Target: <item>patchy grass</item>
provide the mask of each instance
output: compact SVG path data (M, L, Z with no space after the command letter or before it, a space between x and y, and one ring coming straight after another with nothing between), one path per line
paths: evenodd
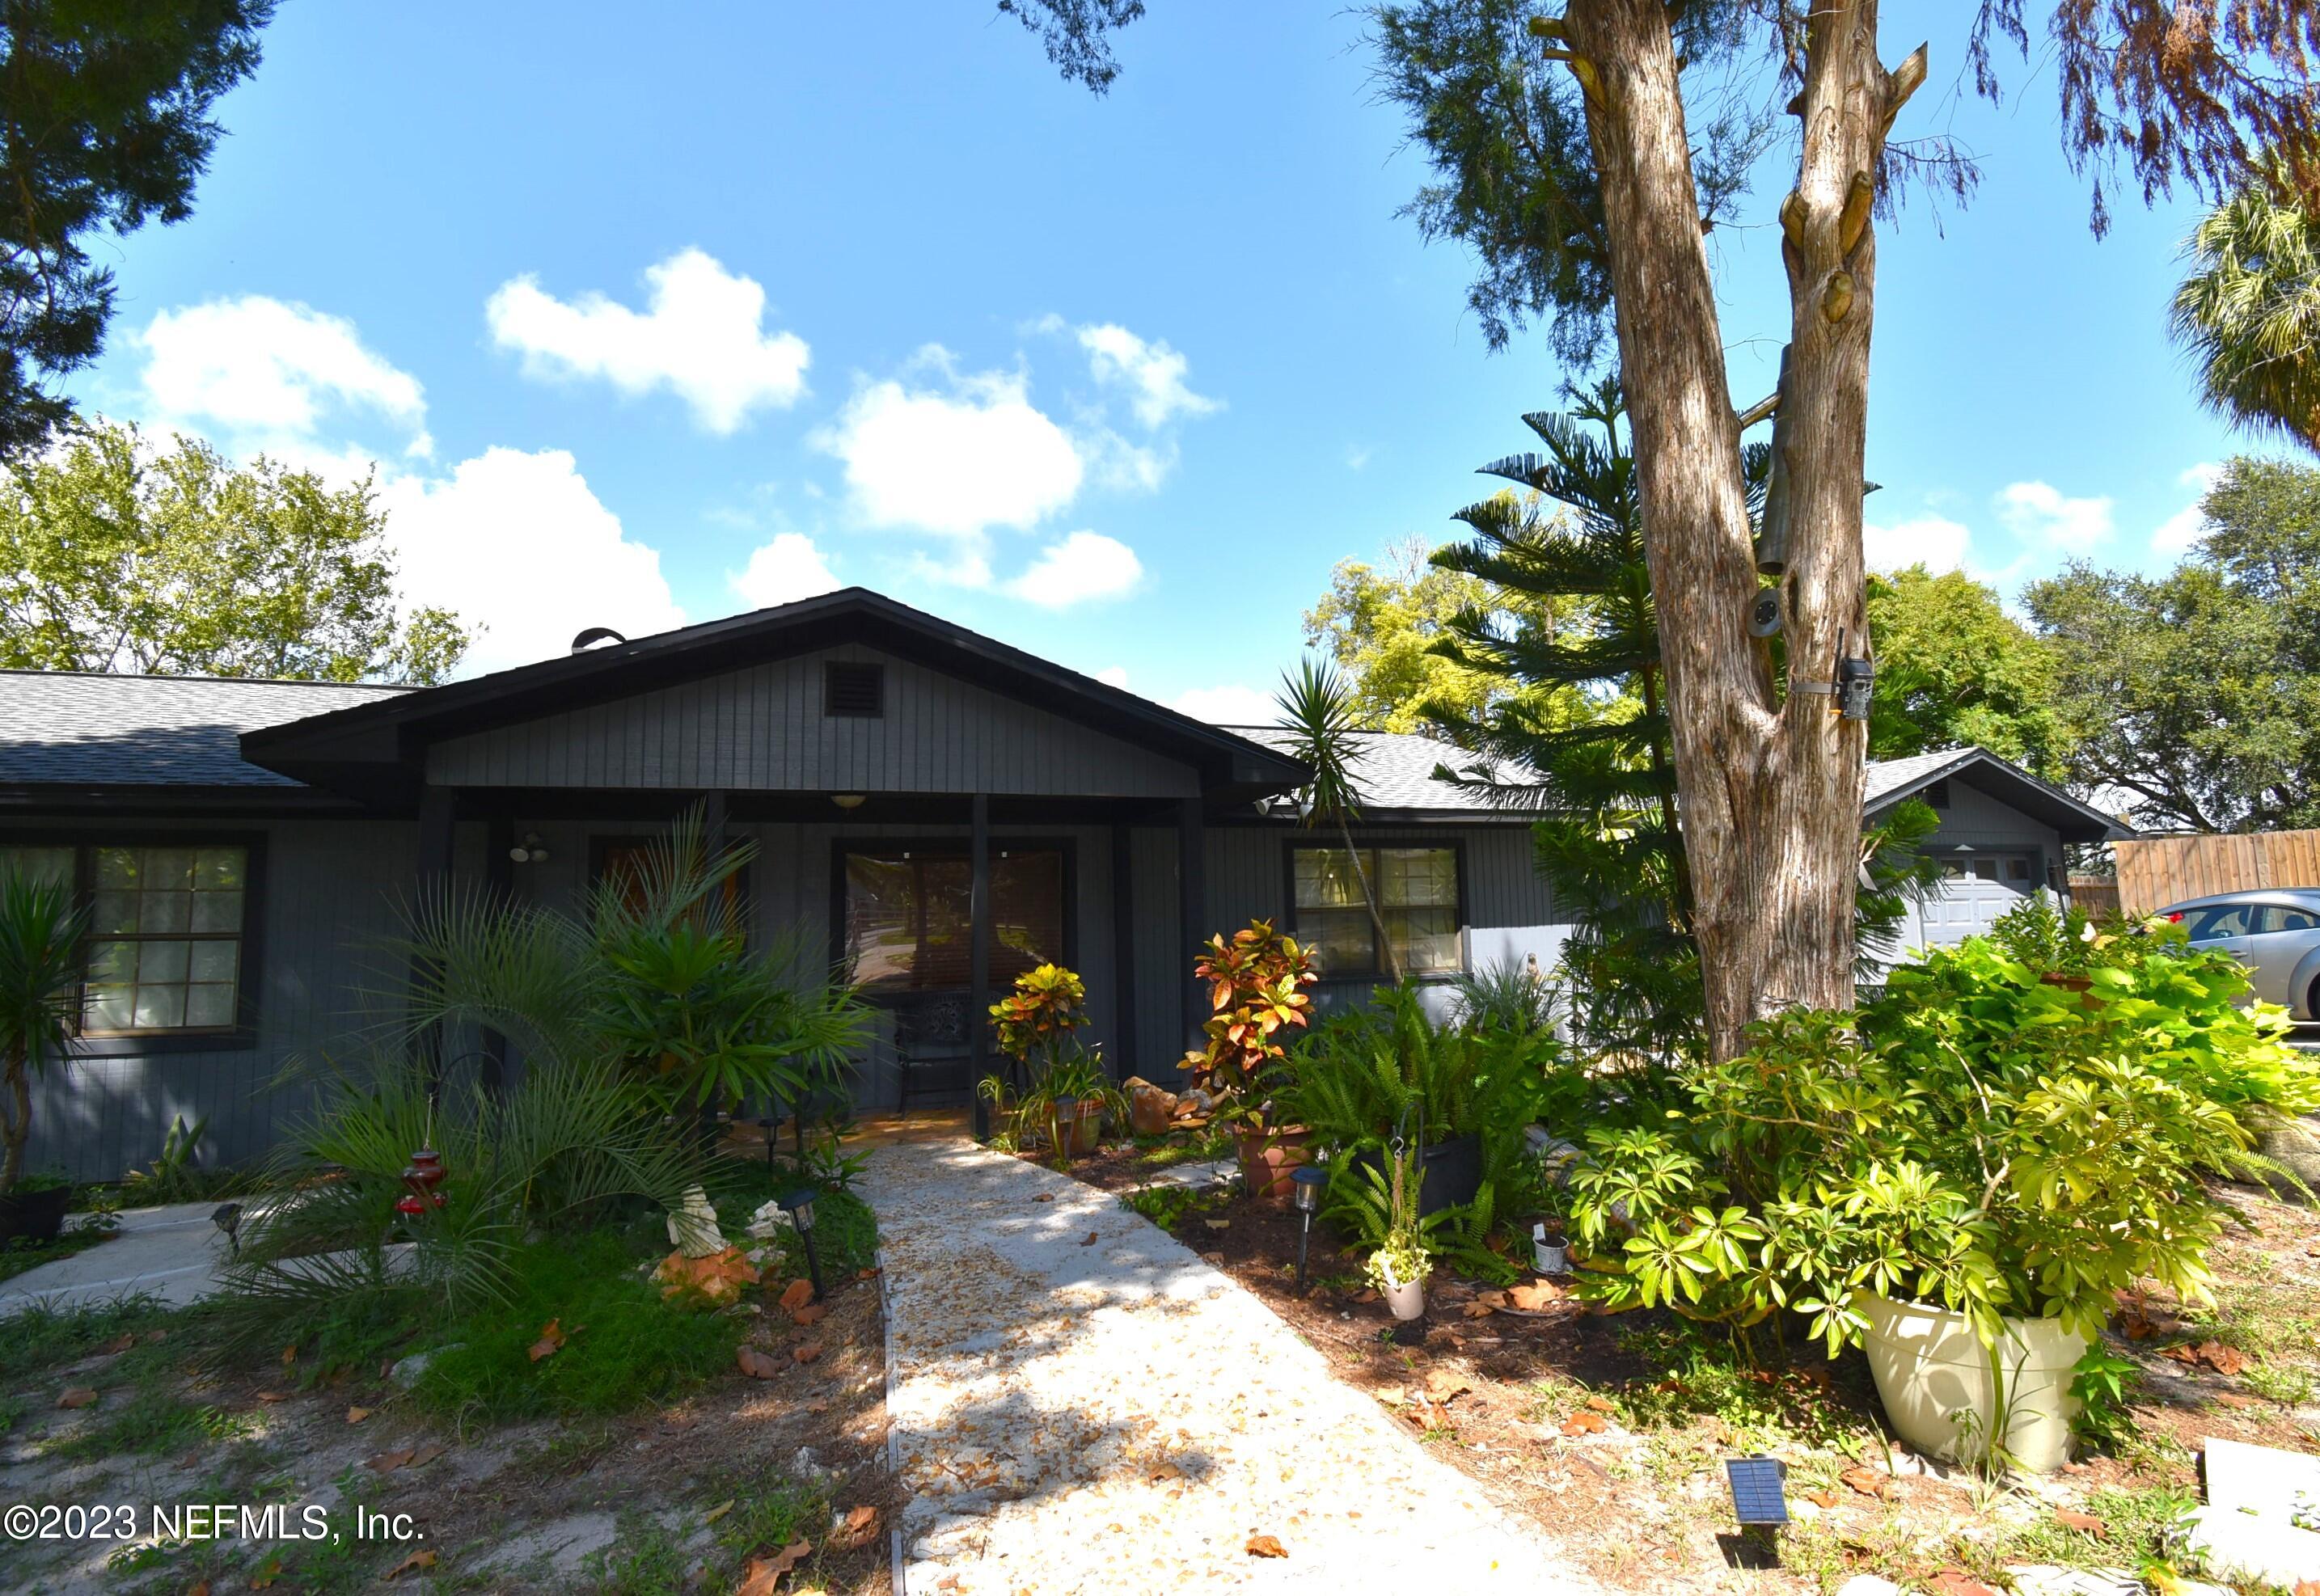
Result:
M111 1238L112 1232L83 1225L64 1231L56 1238L41 1242L19 1237L0 1243L0 1282L41 1266L76 1255Z
M184 1325L190 1317L183 1310L169 1309L150 1295L134 1295L103 1302L58 1308L38 1303L12 1314L6 1321L8 1373L12 1375L36 1374L85 1357L129 1334L142 1338Z

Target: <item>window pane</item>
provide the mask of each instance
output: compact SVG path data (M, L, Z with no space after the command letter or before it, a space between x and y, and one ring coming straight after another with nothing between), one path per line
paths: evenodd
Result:
M239 944L231 940L205 940L190 943L189 978L196 982L232 982L237 975Z
M1297 939L1313 953L1316 971L1323 975L1373 974L1377 967L1373 930L1365 909L1328 909L1299 911Z
M133 980L136 972L138 943L109 939L91 942L87 979L94 983L123 983Z
M1455 910L1448 907L1388 910L1384 913L1404 975L1443 973L1459 968L1459 947Z
M1054 851L1011 852L991 861L991 877L993 947L991 956L991 976L994 986L1009 985L1019 975L1046 962L1061 959L1063 948L1063 859Z
M71 884L74 875L74 850L68 847L28 847L0 848L0 875L17 875L34 883Z
M1381 902L1391 906L1436 906L1455 911L1456 901L1456 863L1455 850L1436 848L1393 848L1382 850Z
M193 886L195 850L188 848L154 848L146 850L140 886L148 891L190 891Z
M182 983L187 975L189 944L180 940L144 941L140 947L137 977L140 984L149 985L160 983Z
M130 1029L133 1016L133 990L126 986L90 987L87 996L86 1027L91 1030L108 1031Z
M2007 860L2007 875L2008 881L2027 881L2031 876L2030 862L2025 858L2016 857Z
M180 933L189 929L193 894L186 891L145 892L140 894L139 929L148 933Z
M95 894L93 929L100 933L118 933L133 932L138 929L137 897L133 893L119 891L100 891Z
M1337 908L1361 905L1364 900L1351 856L1345 849L1299 848L1293 853L1297 906L1300 910ZM1364 867L1368 868L1372 861L1364 859Z
M845 951L855 980L892 990L961 991L971 982L971 866L964 855L913 852L911 857L850 854L846 860ZM991 931L989 974L993 988L1002 988L1025 971L1064 957L1064 860L1056 850L994 850L990 861Z
M186 989L182 986L140 987L137 989L133 1022L138 1029L173 1029L184 1025Z
M234 1022L234 987L224 984L198 984L188 987L185 1021L188 1027L227 1027Z
M1978 879L1993 881L1997 879L1996 861L1987 858L1978 858L1973 861L1972 869L1974 876Z
M198 931L238 931L241 929L242 894L239 892L198 892L192 895L192 929Z
M203 848L196 852L194 884L196 891L240 891L244 884L245 859L244 850L238 848Z
M137 849L105 848L95 849L97 884L102 888L133 890L140 883L139 860Z

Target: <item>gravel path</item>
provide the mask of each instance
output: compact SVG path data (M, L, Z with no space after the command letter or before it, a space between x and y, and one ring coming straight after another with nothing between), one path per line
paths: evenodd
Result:
M910 1596L1229 1590L1364 1591L1593 1591L1581 1576L1561 1573L1545 1547L1328 1370L1321 1357L1251 1294L1109 1195L1030 1164L961 1141L885 1147L874 1155L862 1186L880 1219L890 1310L893 1454L910 1501L901 1525ZM1287 1555L1260 1558L1246 1549L1255 1536L1276 1538Z

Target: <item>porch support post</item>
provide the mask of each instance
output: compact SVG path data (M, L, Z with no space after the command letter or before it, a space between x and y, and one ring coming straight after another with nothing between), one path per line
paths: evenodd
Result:
M1111 879L1113 920L1114 1046L1111 1074L1115 1081L1137 1071L1131 1069L1136 1042L1134 906L1133 908L1131 830L1124 822L1114 821L1110 829Z
M969 1073L973 1097L973 1129L977 1140L987 1140L991 1133L989 1106L979 1089L986 1071L987 1011L989 1004L989 950L992 920L989 857L989 805L987 793L974 793L970 806L970 948L967 1025Z
M727 845L729 804L727 793L722 790L711 790L704 794L702 802L702 842L706 856L713 859Z
M1179 957L1184 961L1180 994L1184 1046L1189 1049L1199 1047L1210 1011L1207 988L1191 973L1193 949L1202 941L1205 918L1204 836L1202 803L1197 796L1180 800L1178 810Z
M420 906L440 901L451 880L457 812L457 794L453 789L430 784L422 787L419 803L416 885L416 902ZM428 1083L430 1096L440 1092L444 1045L442 1028L440 1021L424 1027L415 1038L415 1055ZM412 972L414 984L424 976L423 966L414 962Z
M512 903L512 863L509 854L514 839L512 816L500 814L491 817L486 827L485 884L491 903L503 909ZM486 1095L497 1099L503 1092L508 1044L506 1035L494 1028L484 1028L481 1038L482 1065L479 1073L479 1086Z

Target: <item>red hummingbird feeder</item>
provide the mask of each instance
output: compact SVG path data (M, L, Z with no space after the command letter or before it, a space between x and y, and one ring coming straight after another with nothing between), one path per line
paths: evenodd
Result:
M438 1190L446 1177L440 1153L427 1147L413 1152L401 1178L406 1191L394 1205L398 1212L407 1217L418 1217L431 1208L441 1209L447 1201Z

